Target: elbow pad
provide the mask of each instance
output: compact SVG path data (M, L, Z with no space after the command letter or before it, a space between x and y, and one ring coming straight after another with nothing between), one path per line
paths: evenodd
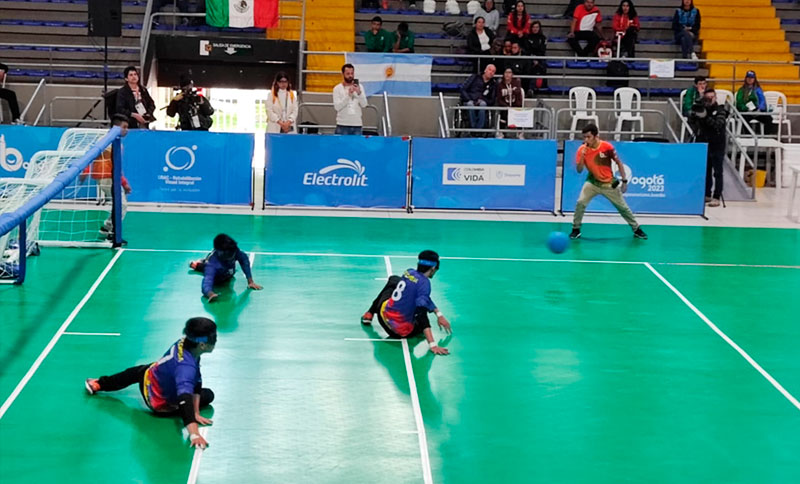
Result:
M183 421L183 425L186 426L192 423L196 423L195 417L193 401L193 395L186 393L179 395L178 402L179 407L178 411Z

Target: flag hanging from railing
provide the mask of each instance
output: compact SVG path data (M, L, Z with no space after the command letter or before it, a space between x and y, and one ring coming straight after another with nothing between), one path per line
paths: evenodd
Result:
M431 96L431 75L432 57L427 55L413 54L366 53L346 53L346 62L354 65L355 75L364 89L367 96L384 92L392 95L415 96Z
M279 0L206 0L206 23L211 26L220 27L246 28L250 27L267 28L274 28L278 22L278 6Z

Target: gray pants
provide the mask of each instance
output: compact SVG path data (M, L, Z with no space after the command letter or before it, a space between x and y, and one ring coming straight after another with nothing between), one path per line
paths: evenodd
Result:
M634 231L639 227L639 225L623 197L620 187L612 188L609 183L607 186L600 187L589 182L585 182L583 186L575 208L573 223L573 228L578 229L581 227L583 217L587 206L592 199L597 195L601 195L608 199Z

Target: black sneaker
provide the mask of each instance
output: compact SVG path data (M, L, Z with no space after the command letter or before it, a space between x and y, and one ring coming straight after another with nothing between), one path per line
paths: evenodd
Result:
M635 230L633 234L634 238L646 240L649 239L647 235L640 227Z
M575 240L573 239L577 239L581 237L581 233L580 229L574 227L569 235L569 238Z

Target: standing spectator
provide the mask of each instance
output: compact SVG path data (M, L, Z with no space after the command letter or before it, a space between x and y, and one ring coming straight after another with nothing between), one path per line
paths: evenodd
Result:
M500 17L499 12L495 9L494 0L485 0L484 6L477 11L474 16L474 21L478 17L483 17L485 20L485 26L494 32L498 32L499 26L499 21Z
M401 22L398 26L396 34L394 36L395 39L393 47L393 52L398 53L414 53L414 46L415 36L409 29L407 22Z
M688 116L693 105L702 100L704 92L707 88L707 79L701 75L694 78L694 85L690 88L689 88L684 96L682 108L682 112L684 116Z
M595 53L602 36L601 26L602 18L600 10L595 5L595 0L584 0L583 4L576 7L573 19L568 36L568 43L578 56L585 57L589 57ZM581 48L580 43L582 40L587 42L586 47Z
M523 1L517 1L513 12L509 14L507 21L507 28L508 32L507 36L520 41L523 42L530 33L531 23L530 15L527 13L525 5Z
M118 92L116 98L116 113L129 117L129 129L136 129L140 128L147 129L149 124L155 120L153 114L155 110L155 103L147 90L140 82L140 78L138 70L133 66L127 66L124 71L126 83Z
M194 88L193 82L188 75L181 75L180 80L180 91L171 101L167 108L167 116L174 117L177 113L179 116L179 128L184 131L197 130L208 131L213 123L212 117L214 110L209 101L199 94Z
M512 108L518 108L522 107L524 99L524 94L519 79L515 78L512 68L508 67L504 71L503 77L497 89L497 105L501 107ZM501 128L508 125L508 110L500 111L501 123ZM498 131L496 138L503 138L503 134ZM523 139L523 132L518 132L518 138Z
M394 43L393 34L382 28L382 18L379 16L374 16L371 21L371 29L364 34L365 44L368 52L391 52Z
M701 16L699 10L694 7L693 0L681 0L681 6L675 12L672 23L676 43L681 45L683 59L690 58L696 60L697 56L694 52L694 44L699 35L701 24Z
M541 24L538 20L534 20L531 26L531 33L527 39L526 45L528 55L546 57L547 38L543 32ZM546 60L532 60L529 74L534 75L546 75L547 71ZM528 81L528 92L536 93L542 89L547 88L547 80L542 78L533 78Z
M705 193L705 200L709 207L719 207L723 189L723 166L726 149L726 124L728 112L726 107L717 104L714 88L706 88L700 101L694 103L690 111L690 120L695 136L695 141L708 143L707 160L707 171Z
M467 37L467 50L469 54L480 55L490 54L491 46L496 34L491 30L485 27L485 19L482 17L477 17L474 24L474 28ZM482 59L475 59L474 66L482 68L486 60Z
M366 107L368 103L365 95L354 76L354 66L351 64L346 64L341 67L343 81L335 86L333 90L333 97L334 107L337 113L335 134L348 135L361 135L363 123L362 120L362 108Z
M521 47L519 41L515 40L512 43L512 47L511 56L505 59L505 63L503 64L504 71L510 68L515 76L526 76L530 74L531 68L531 60L523 57ZM529 82L527 78L521 81L521 82L523 88L527 91Z
M616 41L620 43L621 54L626 57L635 58L635 46L640 28L640 22L634 5L631 0L622 0L613 18L613 27L615 34Z
M482 107L494 105L496 98L496 83L493 77L496 72L496 67L492 64L488 64L482 74L474 74L461 86L460 97L462 104L469 106L480 106ZM472 128L481 129L486 126L486 110L469 110L470 125Z
M766 113L768 109L765 96L754 71L747 71L743 84L739 89L736 94L735 102L737 111L744 113ZM761 115L753 115L745 117L747 121L756 120L770 130L773 122L771 115L767 114Z
M20 111L16 93L12 90L0 87L0 99L6 100L8 102L11 113L12 123L21 124L20 115ZM1 86L9 70L8 66L0 62L0 84Z
M290 82L285 72L279 72L275 78L272 87L267 96L266 102L268 117L268 133L297 133L296 122L298 112L298 106L297 93L293 90Z

